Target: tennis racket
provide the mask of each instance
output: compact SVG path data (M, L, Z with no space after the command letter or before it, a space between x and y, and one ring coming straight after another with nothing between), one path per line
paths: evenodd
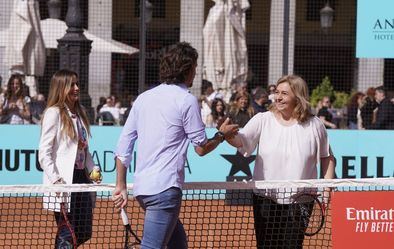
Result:
M127 249L134 249L139 248L139 246L141 243L141 241L136 234L131 228L130 224L129 223L128 217L124 209L122 207L121 212L121 216L125 229L125 244L124 248Z
M326 209L325 204L320 201L319 198L320 194L305 193L301 193L295 197L292 203L292 207L297 210L293 210L293 215L301 216L301 224L304 226L305 230L304 234L308 236L312 236L318 233L323 228L325 221L325 217Z
M58 228L56 238L56 248L59 249L76 249L77 247L77 242L74 230L68 219L66 209L66 204L62 202L61 204L60 202L60 219L58 224Z

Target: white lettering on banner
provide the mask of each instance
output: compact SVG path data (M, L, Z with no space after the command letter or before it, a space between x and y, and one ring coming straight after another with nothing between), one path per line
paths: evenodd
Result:
M371 222L371 232L388 232L392 233L394 230L394 222Z
M360 233L370 232L377 233L394 233L394 223L393 219L394 215L394 209L390 208L391 209L375 209L373 206L368 209L359 209L352 207L346 207L346 219L349 221L356 221L355 226L355 232Z
M368 232L368 228L369 222L357 222L356 225L356 232Z
M374 209L374 206L369 209L363 209L359 210L355 208L351 207L347 207L349 208L346 208L346 216L347 220L393 220L394 209L391 208L387 210L385 209Z
M360 233L367 232L379 233L380 232L392 233L394 230L394 222L356 222L355 231L356 232Z

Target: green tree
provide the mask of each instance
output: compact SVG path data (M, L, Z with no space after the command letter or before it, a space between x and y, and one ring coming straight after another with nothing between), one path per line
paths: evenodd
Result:
M341 108L345 106L348 103L350 96L348 93L340 91L334 91L335 99L334 104L333 102L333 107L336 108Z
M320 85L319 85L314 89L313 90L311 95L311 99L310 99L312 107L316 107L319 100L320 100L325 96L331 97L329 98L332 99L335 97L334 89L328 76L325 76L322 81Z

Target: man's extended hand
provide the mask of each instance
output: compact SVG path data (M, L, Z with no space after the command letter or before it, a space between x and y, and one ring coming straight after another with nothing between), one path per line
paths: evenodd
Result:
M239 129L239 125L237 124L231 124L230 118L226 118L220 125L220 126L218 129L219 131L223 133L226 139L233 138L238 133Z

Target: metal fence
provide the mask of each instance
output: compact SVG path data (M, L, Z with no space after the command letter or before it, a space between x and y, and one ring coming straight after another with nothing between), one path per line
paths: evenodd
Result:
M106 102L108 97L112 97L122 109L122 113L127 109L138 94L158 84L158 67L160 56L173 44L179 41L189 41L199 52L197 75L191 92L200 97L202 79L209 78L209 71L218 74L232 71L233 75L225 76L226 82L212 82L215 88L231 91L235 83L246 82L248 91L254 93L256 88L266 89L268 85L273 84L284 74L298 74L305 79L312 94L312 103L316 105L323 95L329 95L338 127L348 129L347 106L352 95L357 92L365 93L368 88L384 85L389 93L394 90L394 64L392 59L357 59L355 53L357 0L234 0L230 1L194 0L150 0L143 1L115 0L86 1L70 0L38 0L36 11L39 15L44 43L46 63L42 74L34 75L37 82L37 92L47 96L50 78L53 73L66 64L77 67L84 81L93 108ZM23 15L20 2L30 1L0 1L0 29L2 33L0 47L2 86L6 86L10 73L10 66L7 60L7 46L16 45L25 52L26 47L19 44L26 25L12 26L14 16ZM91 50L77 49L70 54L62 57L58 41L66 31L66 24L82 28L86 37L93 41ZM219 48L210 50L211 54L218 53L215 59L225 58L223 61L209 64L207 50L210 38ZM323 82L328 91L319 91L315 90ZM30 76L31 72L21 69L22 74ZM236 61L228 62L226 58L236 58ZM218 63L225 66L221 69L216 67ZM228 63L233 64L233 69L228 69ZM35 43L30 40L26 44Z

